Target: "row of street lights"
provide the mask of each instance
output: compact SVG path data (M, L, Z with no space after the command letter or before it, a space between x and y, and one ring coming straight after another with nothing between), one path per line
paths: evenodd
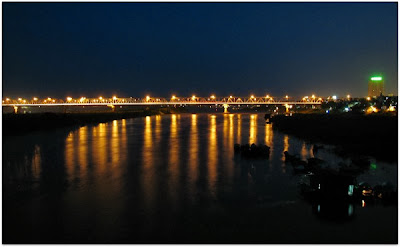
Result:
M317 98L314 94L310 97L305 95L302 99L302 101L322 101L321 97ZM67 102L84 102L88 99L86 97L82 97L78 99L73 99L72 97L68 97L66 98ZM266 99L270 101L273 101L273 97L267 95L264 97L257 97L253 95L250 95L250 99L255 101L256 100L262 98ZM57 101L56 100L49 97L42 102L46 103L54 103ZM153 100L160 101L160 99L158 98L152 98L148 95L145 96L145 101L149 101ZM94 102L104 102L107 100L101 96L97 98L99 99L94 99ZM172 95L171 100L172 101L180 101L181 99L176 96L177 95ZM26 100L18 97L18 101L22 103L26 103L28 101ZM211 95L211 96L206 99L208 100L215 100L216 96L215 95ZM196 95L192 95L191 100L195 101L199 99ZM337 96L333 95L335 96L329 97L327 98L328 102L331 98L333 100L337 100ZM113 96L110 100L114 101L118 100L118 96ZM240 98L235 97L231 95L228 99L233 99L240 100ZM39 101L38 97L33 97L33 102L35 102ZM11 98L7 98L2 102L4 103L9 102ZM289 101L290 96L286 95L284 100ZM350 95L347 95L347 99L350 99Z

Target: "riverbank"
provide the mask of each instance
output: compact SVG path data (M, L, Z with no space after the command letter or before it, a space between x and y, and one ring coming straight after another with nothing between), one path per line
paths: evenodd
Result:
M80 126L88 124L102 123L114 120L133 118L159 114L160 114L160 111L146 110L145 111L135 112L123 112L89 113L48 113L26 114L3 114L3 136L18 135L28 133L34 131L40 131L66 127Z
M356 156L365 155L374 157L381 160L392 162L397 161L398 153L398 123L397 116L383 115L362 115L340 114L295 114L289 118L283 115L278 115L274 117L274 127L280 131L302 138L308 141L337 145L336 152L341 155L348 156Z

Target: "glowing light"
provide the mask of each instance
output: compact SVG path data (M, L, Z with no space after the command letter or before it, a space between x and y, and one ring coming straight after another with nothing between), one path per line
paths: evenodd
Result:
M382 77L378 76L374 77L371 77L370 80L373 81L381 81L382 79Z
M22 98L18 98L18 101L22 101Z
M150 100L150 96L147 95L146 97L146 101L149 101Z
M100 96L99 99L100 100L102 100L104 98Z
M350 95L347 95L347 99L350 99Z
M86 98L85 97L81 97L80 100L80 102L83 102Z
M337 96L335 95L333 95L332 98L333 100L337 100Z
M366 205L364 200L362 200L362 207L365 207Z
M211 99L215 99L215 95L211 95L210 99L211 97Z
M115 96L113 96L113 100L117 100L117 97Z
M52 101L51 100L50 96L49 98L47 98L48 101Z
M72 97L67 97L67 101L69 102L72 101Z
M234 96L229 96L231 98Z
M269 95L266 95L267 100L269 97Z
M196 96L194 94L192 97L192 100L195 100L196 98Z
M55 103L55 100L53 100L53 103Z
M252 96L249 98L254 99L255 98L254 95L250 95Z
M286 96L285 96L287 100L289 97L287 94Z
M388 111L395 111L396 110L394 106L389 106Z
M353 195L354 189L354 185L349 185L348 190L348 195L351 196Z
M8 98L6 98L6 101L10 101L10 99Z
M39 99L36 97L34 97L33 100L36 101Z
M174 100L176 99L176 96L174 95L172 95L171 99Z
M315 97L314 93L312 96L313 100Z
M367 97L368 102L370 100L372 99L369 97Z

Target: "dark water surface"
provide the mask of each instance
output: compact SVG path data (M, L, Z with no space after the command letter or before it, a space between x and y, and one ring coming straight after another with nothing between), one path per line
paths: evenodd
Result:
M370 205L358 203L342 205L312 205L302 199L298 192L299 175L294 174L291 166L284 164L283 150L298 154L304 159L314 156L311 144L279 132L264 123L263 115L249 114L180 114L122 120L82 127L73 131L61 130L36 133L3 139L3 243L210 243L397 243L397 206ZM366 181L374 185L388 180L397 187L397 164L387 164L373 161L377 166L358 177L358 181ZM262 143L271 147L270 159L248 160L233 154L233 143ZM324 149L314 155L325 160L327 165L334 167L340 162L349 162Z

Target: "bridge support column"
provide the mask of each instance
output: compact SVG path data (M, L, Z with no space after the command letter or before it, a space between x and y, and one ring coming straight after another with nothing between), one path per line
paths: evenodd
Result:
M115 112L115 106L113 105L106 105L112 109L112 112Z
M286 109L286 113L289 113L289 109L292 108L292 105L285 104Z
M228 113L228 109L229 105L227 104L225 104L223 105L224 109L224 113Z

